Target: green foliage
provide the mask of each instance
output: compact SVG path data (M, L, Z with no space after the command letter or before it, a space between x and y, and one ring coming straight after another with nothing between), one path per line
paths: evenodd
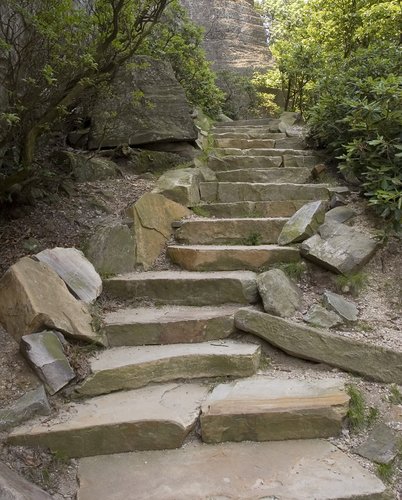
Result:
M347 414L350 426L353 431L359 431L365 426L366 422L365 405L365 401L362 393L357 387L353 385L349 385L347 388L347 392L350 397L349 409Z
M203 217L209 217L209 213L208 210L201 206L195 206L191 208L192 212L198 216Z
M402 405L402 394L397 385L393 384L390 388L390 393L388 397L388 401L392 404L397 405Z
M362 272L355 272L357 273L336 276L335 281L337 288L342 292L349 291L353 296L357 297L363 288L366 286L368 277L366 273Z
M304 262L302 261L298 261L300 262L296 262L284 263L279 266L279 267L288 277L297 282L300 281L301 278L306 271L306 266Z
M251 82L255 89L257 101L256 104L256 114L261 114L275 117L280 115L281 108L276 102L276 96L272 89L278 88L278 80L274 77L278 76L278 72L260 73L256 72L253 76Z
M257 246L261 244L261 234L257 232L253 232L255 233L250 233L248 237L243 240L243 244L249 246Z
M377 473L380 478L385 482L390 483L392 480L395 471L395 467L393 463L390 463L386 464L377 464Z
M224 70L217 73L219 84L224 93L224 99L222 105L222 112L233 120L246 117L250 115L255 116L255 111L258 107L258 98L257 91L250 77L246 76L226 70Z

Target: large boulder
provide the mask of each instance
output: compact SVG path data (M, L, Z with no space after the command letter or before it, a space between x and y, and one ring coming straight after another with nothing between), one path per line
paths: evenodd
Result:
M66 386L69 382L75 378L75 374L64 352L63 343L65 340L59 332L44 331L39 333L29 335L22 337L20 347L22 353L38 376L46 386L49 393L54 394Z
M273 269L261 274L257 278L257 286L261 297L263 301L264 308L266 312L282 317L290 317L298 310L301 304L301 295L300 291L297 287L287 276L281 269Z
M279 245L286 245L291 243L295 243L303 241L316 233L317 229L324 221L326 207L327 203L319 200L306 204L293 215L285 224L279 236L278 241Z
M176 79L171 66L168 62L153 59L146 56L135 56L128 65L119 68L108 95L98 99L91 113L91 126L89 138L89 149L96 149L102 147L116 147L122 144L137 145L183 141L196 141L197 133L191 117L191 111L183 89Z
M86 243L85 254L97 271L104 277L129 272L134 270L136 260L136 244L132 230L123 221L115 220L106 223L98 227Z
M196 168L186 168L180 169L170 170L160 177L153 192L161 194L170 199L185 206L190 207L194 206L200 203L200 184L204 179L203 175L200 169Z
M53 156L53 161L57 163L57 165L73 176L78 182L82 182L104 180L117 177L119 174L117 166L113 161L103 157L95 156L95 157L71 151L58 151Z
M160 255L163 249L173 233L172 224L175 221L187 216L191 215L191 211L185 207L157 193L147 193L140 198L128 211L128 215L132 217L134 221L134 230L136 245L136 264L143 266L144 269L149 269Z
M74 298L61 278L50 268L44 264L25 256L12 266L8 270L0 281L0 321L4 328L19 342L22 336L48 329L56 330L64 333L71 338L99 343L103 343L99 336L92 328L92 318L86 305Z
M343 224L332 222L327 222L318 228L318 233L302 243L300 249L303 256L312 261L334 272L342 274L347 274L356 272L367 263L374 254L378 246L377 242L371 237Z
M92 264L87 260L82 252L75 248L57 248L47 249L35 255L37 259L53 269L63 280L75 296L79 299L87 303L93 303L102 292L102 280Z

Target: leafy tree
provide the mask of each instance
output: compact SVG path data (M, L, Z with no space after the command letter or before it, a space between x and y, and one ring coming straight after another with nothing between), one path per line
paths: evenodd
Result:
M88 88L94 88L111 80L117 68L128 61L139 49L151 32L172 0L3 0L0 9L0 98L2 105L0 116L0 153L5 154L13 143L14 162L22 167L19 171L3 178L0 188L0 198L14 185L23 182L32 175L31 171L38 138L58 120L66 116L79 98Z

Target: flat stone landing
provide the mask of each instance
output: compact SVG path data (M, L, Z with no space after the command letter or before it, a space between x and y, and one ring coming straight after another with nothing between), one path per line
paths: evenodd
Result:
M328 442L319 440L304 440L302 441L263 443L243 443L216 445L205 445L191 444L181 449L161 452L142 452L81 459L79 463L79 478L80 486L78 500L261 500L358 500L386 500L385 487L381 481Z

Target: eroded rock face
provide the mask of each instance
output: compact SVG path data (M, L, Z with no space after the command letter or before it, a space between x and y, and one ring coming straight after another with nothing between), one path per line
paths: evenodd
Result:
M116 147L122 144L135 145L154 143L185 141L195 141L198 134L191 117L191 111L183 89L175 78L172 68L167 62L155 60L146 56L136 56L126 68L120 68L111 87L110 95L99 99L91 112L91 128L89 136L89 149L95 149L99 147Z
M222 70L250 72L257 68L263 68L271 64L271 56L266 43L266 35L261 18L254 9L254 2L250 0L181 0L182 5L187 8L191 18L195 23L204 27L205 31L205 47L208 59L213 62L214 70Z

